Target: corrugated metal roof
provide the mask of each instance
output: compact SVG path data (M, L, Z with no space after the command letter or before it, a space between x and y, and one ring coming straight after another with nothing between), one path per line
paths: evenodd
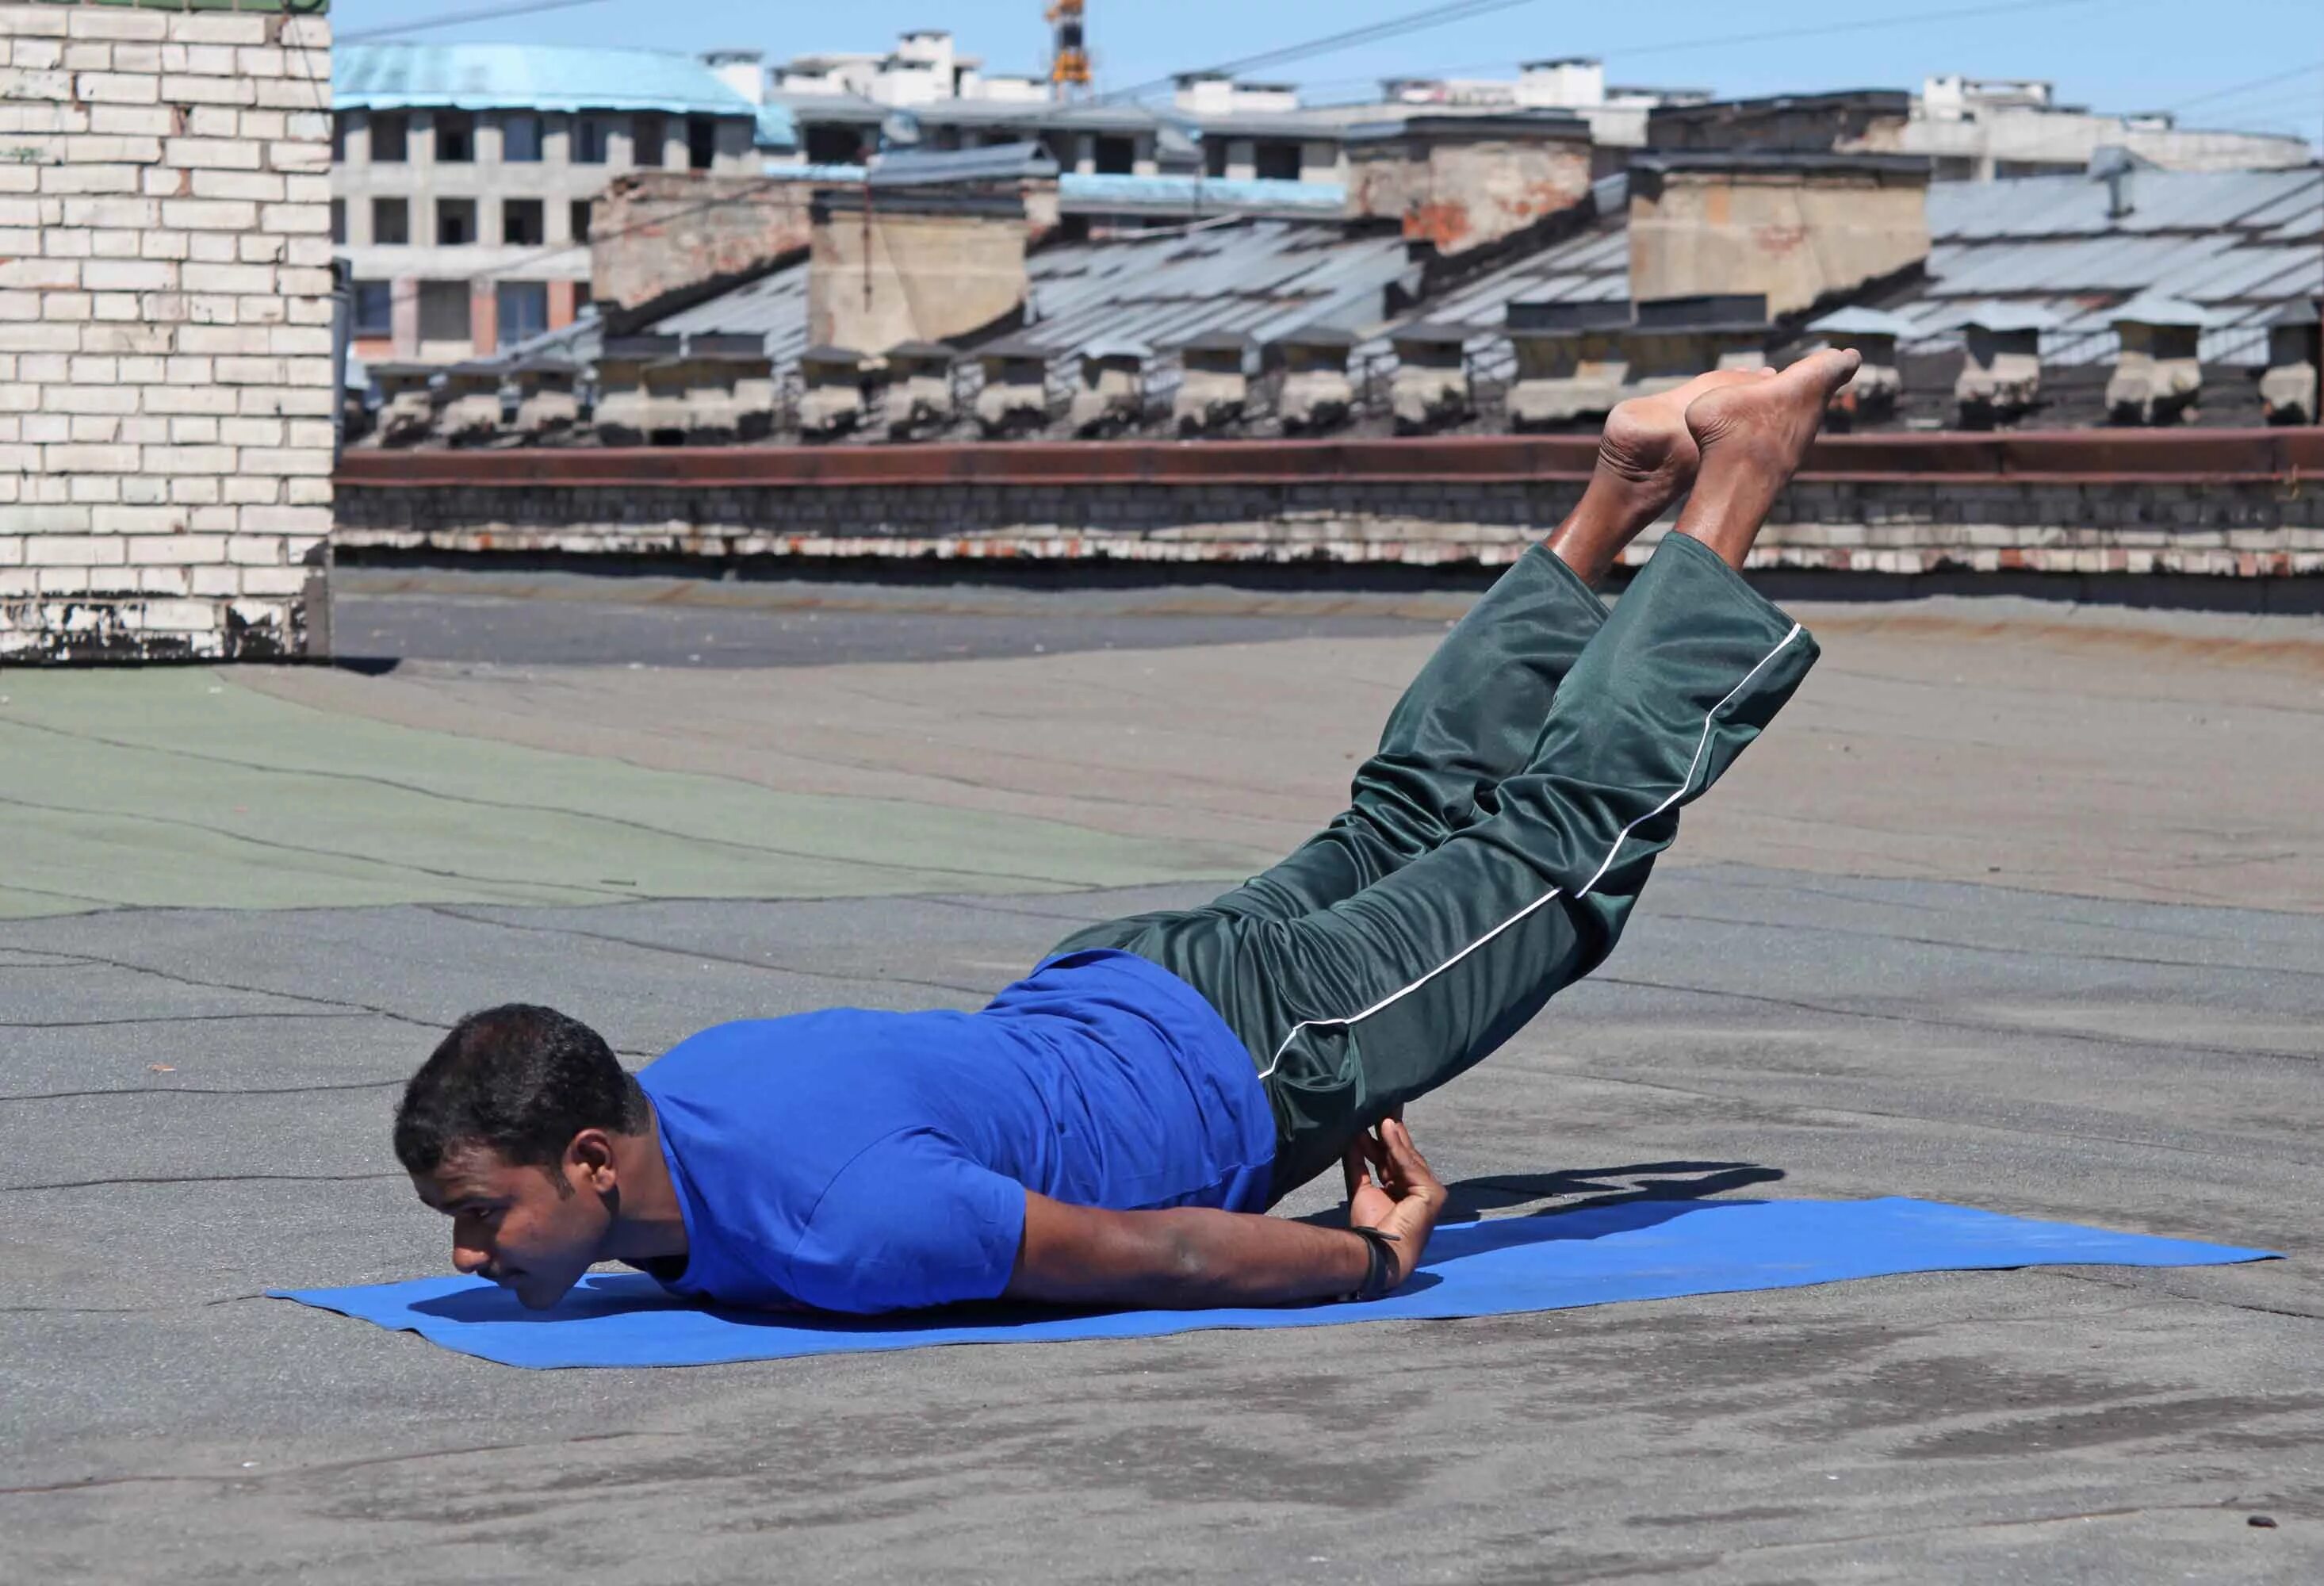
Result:
M650 51L558 45L383 42L347 44L333 50L333 107L378 109L435 107L553 111L622 110L752 116L764 133L779 131L781 124L689 55Z

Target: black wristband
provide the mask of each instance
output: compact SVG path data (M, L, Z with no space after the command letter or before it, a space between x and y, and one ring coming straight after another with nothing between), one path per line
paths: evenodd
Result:
M1391 1291L1401 1280L1402 1275L1394 1252L1388 1247L1399 1241L1397 1235L1367 1226L1351 1226L1350 1231L1366 1241L1369 1262L1366 1274L1358 1288L1342 1297L1347 1302L1360 1302L1380 1298Z

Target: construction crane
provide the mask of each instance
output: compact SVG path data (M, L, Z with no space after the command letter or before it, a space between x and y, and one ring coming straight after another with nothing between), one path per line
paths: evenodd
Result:
M1054 46L1049 75L1055 94L1060 98L1087 91L1093 79L1084 41L1084 0L1055 0L1045 14L1054 29Z

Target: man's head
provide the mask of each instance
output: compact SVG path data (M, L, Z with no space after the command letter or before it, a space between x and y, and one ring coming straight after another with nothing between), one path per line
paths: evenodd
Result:
M600 1256L621 1206L616 1141L649 1132L651 1114L642 1092L600 1037L578 1022L545 1007L510 1005L472 1014L459 1022L408 1083L394 1125L394 1148L423 1202L453 1217L454 1266L512 1288L530 1309L553 1305Z

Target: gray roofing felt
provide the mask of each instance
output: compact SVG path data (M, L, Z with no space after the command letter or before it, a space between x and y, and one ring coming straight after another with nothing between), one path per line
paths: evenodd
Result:
M2104 363L2115 357L2114 309L2136 297L2182 299L2214 316L2201 343L2206 360L2235 364L2264 360L2267 321L2287 303L2324 290L2324 170L2178 174L2141 170L2127 183L2130 213L2108 219L2109 187L2079 174L1932 186L1928 201L1933 244L1924 277L1876 295L1865 304L1908 321L1907 346L1925 350L1950 343L1971 315L2003 304L2052 315L2043 356L2057 364ZM1249 218L1208 221L1167 233L1056 244L1030 256L1031 310L1023 337L1056 358L1106 336L1173 347L1204 333L1234 332L1266 342L1301 326L1325 324L1358 332L1377 346L1389 283L1417 284L1399 237L1317 222ZM1628 240L1617 189L1594 228L1489 271L1418 304L1408 318L1469 327L1481 349L1499 345L1508 303L1617 302L1628 297ZM659 322L664 332L761 332L777 363L794 361L806 346L806 265L801 262Z

